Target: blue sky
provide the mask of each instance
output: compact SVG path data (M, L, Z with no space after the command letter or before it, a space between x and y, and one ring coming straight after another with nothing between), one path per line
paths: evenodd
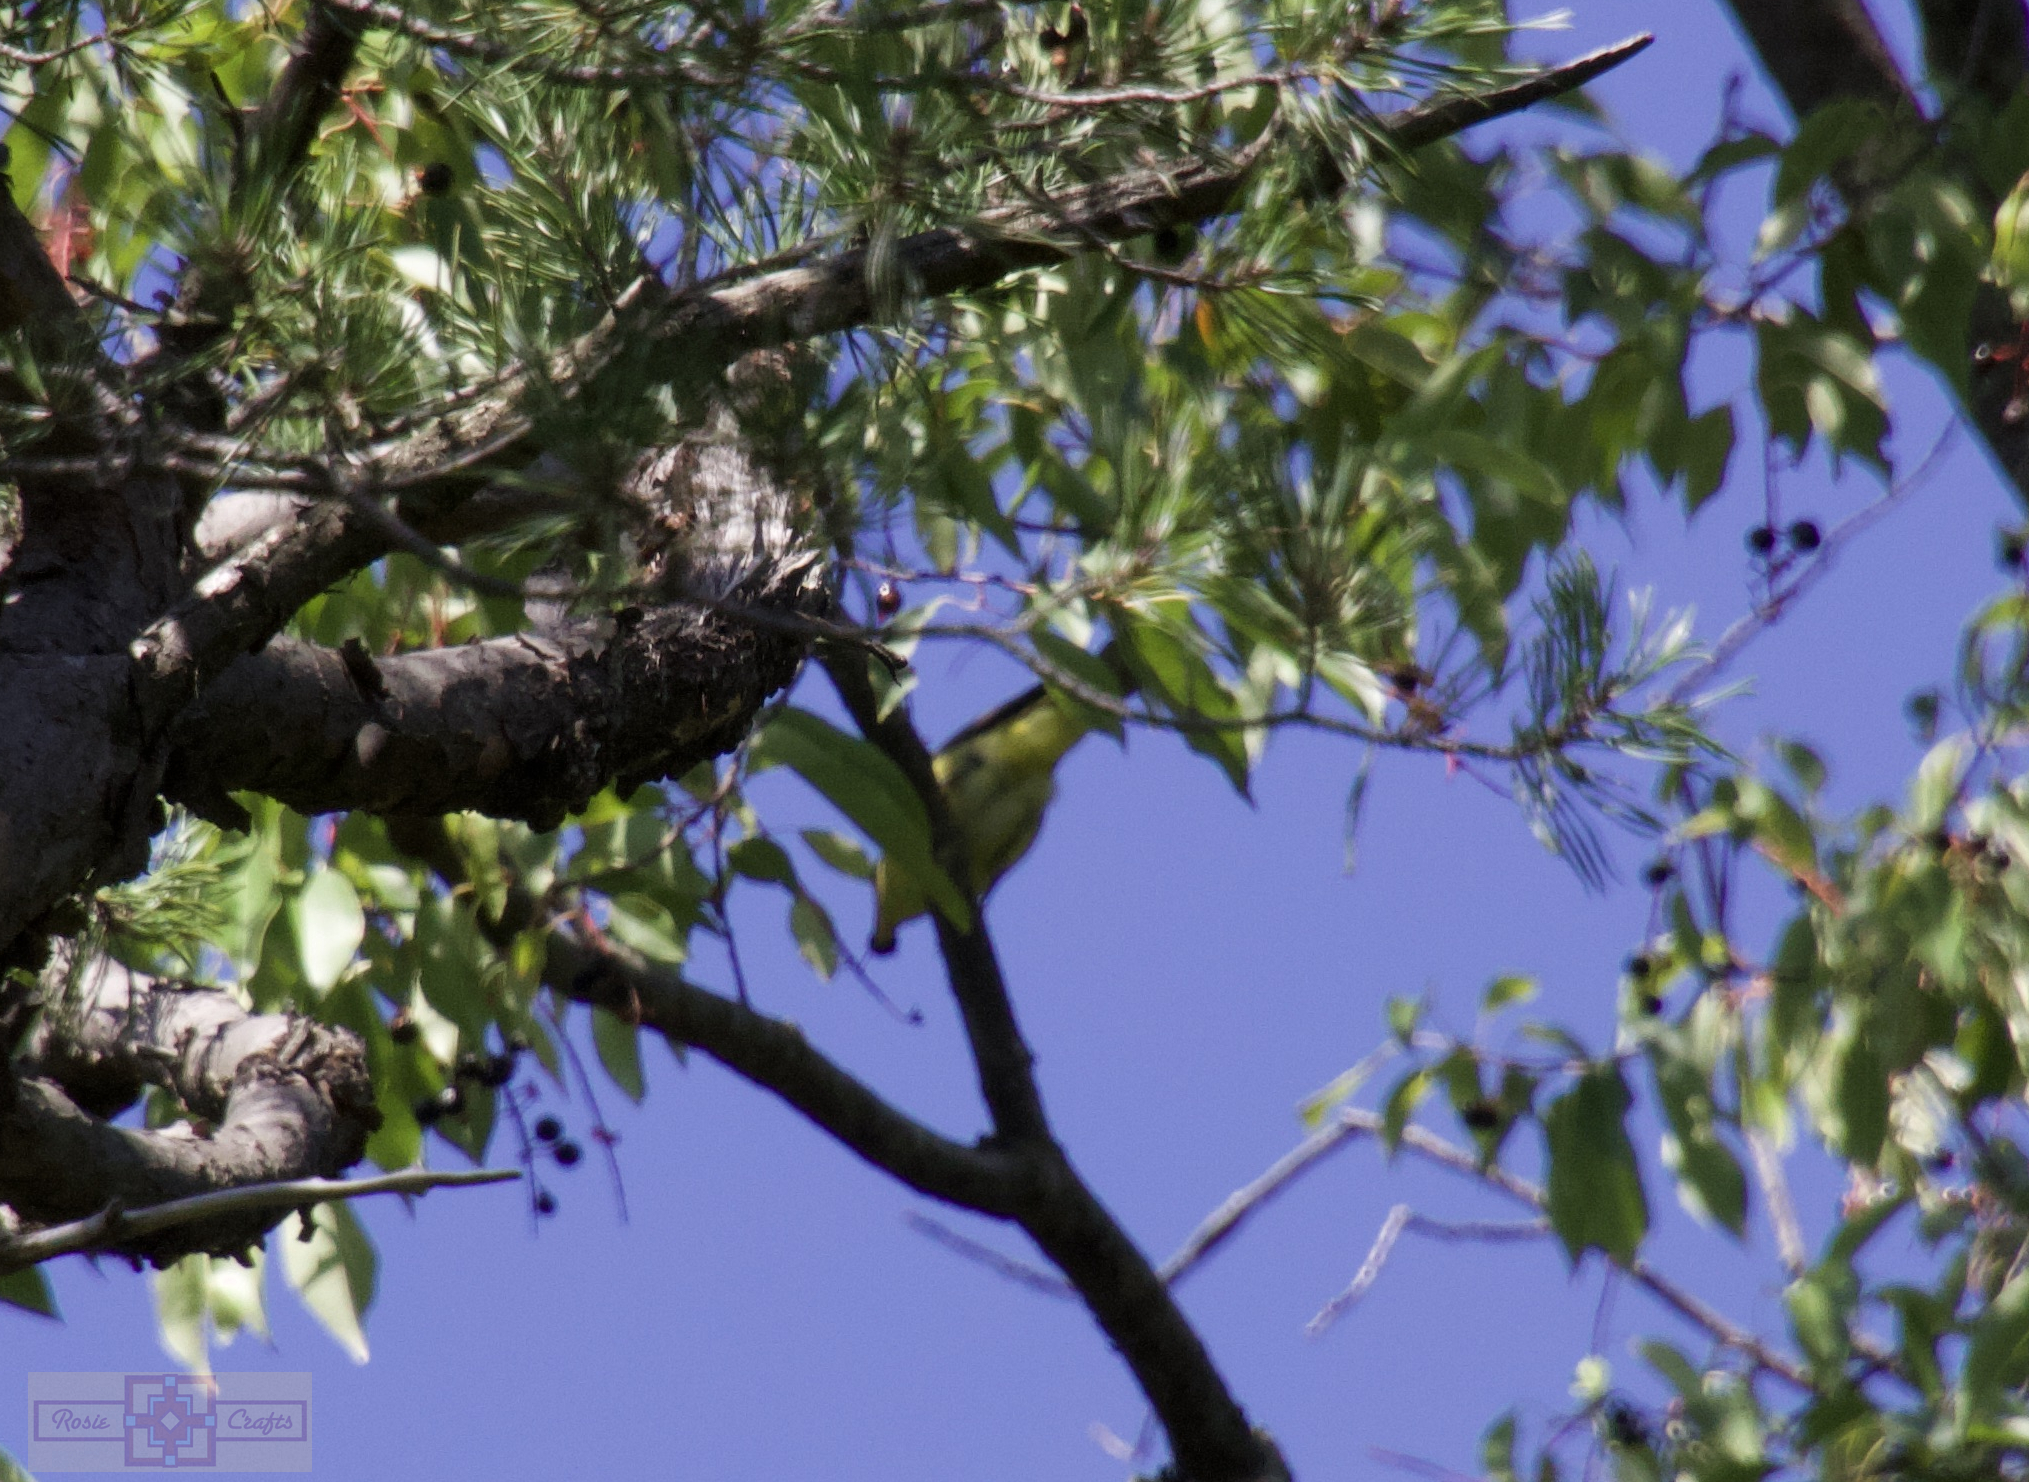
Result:
M638 1114L609 1092L632 1219L622 1225L596 1159L556 1177L563 1208L535 1239L514 1189L439 1192L408 1213L387 1200L359 1206L383 1253L370 1364L356 1367L272 1284L273 1346L246 1337L214 1357L219 1368L313 1370L318 1474L523 1478L583 1472L820 1482L1119 1478L1093 1427L1132 1439L1145 1415L1124 1372L1078 1309L1019 1288L928 1242L904 1223L921 1203L701 1058L686 1070L649 1044L650 1099ZM1384 758L1368 791L1357 875L1342 873L1342 810L1359 755L1322 737L1282 737L1271 748L1250 809L1207 764L1167 739L1137 735L1125 751L1096 739L1072 754L1041 844L994 898L991 916L1062 1142L1116 1214L1156 1256L1301 1136L1295 1104L1379 1041L1386 996L1432 991L1445 1026L1465 1031L1484 983L1511 970L1542 979L1545 1012L1605 1036L1620 964L1646 929L1647 893L1633 884L1595 897L1534 843L1511 804L1425 760ZM1597 1330L1618 1379L1636 1375L1628 1340L1653 1333L1700 1345L1637 1292L1620 1289L1601 1318L1599 1270L1570 1273L1555 1246L1467 1247L1405 1242L1364 1304L1320 1341L1304 1337L1304 1321L1350 1278L1392 1203L1453 1217L1510 1213L1456 1181L1355 1148L1311 1177L1189 1282L1183 1298L1241 1399L1308 1478L1404 1475L1377 1453L1397 1451L1470 1472L1480 1428L1514 1403L1532 1440L1571 1408L1565 1386ZM1995 585L1992 533L2014 506L1970 440L1961 438L1906 501L1848 551L1808 602L1737 665L1756 691L1728 710L1721 731L1746 751L1770 730L1812 738L1830 759L1835 806L1894 796L1919 754L1901 715L1909 691L1948 678L1960 622ZM939 990L926 927L910 928L883 984L927 1021L907 1028L847 981L818 986L781 938L772 902L744 935L756 995L909 1110L965 1136L980 1125L960 1035ZM1643 28L1658 44L1597 89L1626 135L1683 165L1709 140L1727 74L1745 72L1747 109L1772 127L1783 119L1715 5L1577 2L1571 28L1531 42L1542 56L1569 55ZM1761 518L1761 467L1750 446L1693 528L1658 499L1588 533L1597 558L1716 634L1748 600L1743 532ZM71 1261L55 1273L64 1326L0 1312L0 1444L20 1434L14 1371L145 1368L161 1362L144 1281ZM1692 1224L1655 1179L1656 1259L1742 1322L1779 1325L1776 1271L1758 1221L1746 1252ZM925 690L921 722L939 735L1016 687L1018 676L982 655ZM1783 477L1785 515L1833 523L1880 492L1870 475L1809 466ZM1944 403L1920 377L1895 380L1899 452L1913 463L1943 424ZM1750 369L1743 353L1721 346L1699 363L1707 401L1737 393ZM1831 1192L1806 1173L1805 1231L1823 1233ZM1765 930L1787 906L1773 889L1751 907ZM1643 860L1630 841L1617 850L1629 875ZM1015 1255L1020 1241L965 1223Z

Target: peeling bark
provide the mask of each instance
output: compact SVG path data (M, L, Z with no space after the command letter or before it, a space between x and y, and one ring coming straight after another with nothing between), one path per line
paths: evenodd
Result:
M31 1226L84 1218L112 1205L139 1207L253 1183L336 1175L362 1158L367 1137L380 1123L359 1039L294 1015L253 1015L226 993L148 979L102 959L84 970L81 990L50 1007L25 1053L0 1070L0 1200ZM253 1211L183 1226L110 1249L165 1265L192 1251L233 1255L256 1243L284 1216L280 1211ZM158 1132L125 1128L106 1120L152 1084L176 1097L191 1119Z

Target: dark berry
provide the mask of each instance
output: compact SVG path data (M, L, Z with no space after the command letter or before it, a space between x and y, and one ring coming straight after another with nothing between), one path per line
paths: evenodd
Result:
M1799 520L1791 525L1787 533L1792 548L1799 552L1808 553L1817 550L1823 541L1819 526L1815 522L1808 520Z
M1955 1166L1955 1157L1950 1149L1940 1149L1925 1160L1927 1167L1934 1172L1947 1172Z
M437 161L421 166L416 173L417 188L425 195L440 196L449 192L454 182L454 172L448 163Z
M557 1117L546 1115L536 1119L533 1130L535 1138L544 1142L555 1142L562 1134L562 1125Z
M476 1053L466 1052L460 1054L455 1062L454 1073L457 1079L482 1080L487 1063Z
M877 614L882 621L890 620L899 610L902 604L902 594L897 584L891 581L883 581L877 590L875 604Z
M419 1036L419 1027L415 1021L406 1011L401 1011L391 1020L388 1027L391 1040L398 1045L408 1045L416 1042Z
M1615 1401L1608 1405L1605 1415L1606 1427L1610 1441L1615 1445L1624 1448L1635 1448L1647 1445L1649 1440L1648 1428L1644 1418L1638 1411L1623 1402Z
M2003 532L1997 541L1997 558L2003 569L2018 570L2024 565L2025 557L2029 557L2029 543L2021 532Z
M1500 1119L1499 1110L1492 1104L1483 1100L1472 1103L1461 1111L1461 1119L1465 1126L1474 1131L1490 1131L1498 1126Z
M417 1122L424 1126L429 1126L438 1120L442 1114L437 1097L433 1095L422 1099L415 1103L412 1110Z
M1643 872L1644 882L1657 889L1666 884L1674 877L1675 871L1674 867L1668 860L1657 860L1650 863Z
M1183 237L1175 227L1167 225L1157 229L1153 236L1153 250L1158 260L1167 263L1177 262L1183 256Z
M1755 527L1747 533L1746 542L1749 549L1758 556L1767 556L1774 550L1777 543L1777 534L1772 526L1764 524Z
M497 1089L507 1084L513 1077L515 1066L514 1058L509 1055L497 1055L486 1058L477 1075L480 1084L490 1089Z
M574 1166L582 1157L582 1151L574 1141L558 1141L553 1148L553 1155L559 1166L568 1167Z
M1643 1014L1653 1017L1661 1013L1664 1007L1664 1000L1656 994L1644 994L1640 1000L1640 1006Z
M1405 697L1413 696L1420 686L1422 678L1420 672L1414 665L1405 663L1384 668L1382 672L1398 692Z
M534 1210L540 1216L550 1216L555 1214L557 1207L557 1202L554 1196L546 1190L537 1193L534 1199Z
M1954 846L1954 837L1948 829L1940 828L1931 832L1927 837L1926 841L1932 850L1941 854L1947 852Z
M1639 979L1647 978L1653 969L1653 961L1647 953L1636 953L1627 960L1626 969L1630 976Z

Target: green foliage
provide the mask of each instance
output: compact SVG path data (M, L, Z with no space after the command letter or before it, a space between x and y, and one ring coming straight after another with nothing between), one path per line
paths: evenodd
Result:
M425 4L435 36L374 28L300 175L244 150L242 107L267 97L296 33L294 11L183 0L97 8L109 40L75 49L83 7L5 9L7 44L62 54L0 80L14 201L63 230L106 333L149 378L153 344L230 301L197 357L232 397L222 487L282 487L309 455L362 458L517 369L543 444L568 469L562 510L460 548L468 572L511 583L553 564L585 612L633 600L640 575L624 477L640 454L697 425L706 399L682 343L620 344L575 396L555 380L626 295L851 255L878 302L874 324L801 347L786 406L740 410L742 435L791 466L841 604L896 654L970 643L1013 656L1081 728L1173 730L1243 796L1274 733L1299 727L1505 777L1529 826L1595 888L1612 881L1617 836L1659 852L1650 922L1613 990L1610 1035L1528 1018L1537 984L1516 974L1486 987L1471 1039L1447 1033L1429 996L1390 1001L1383 1045L1302 1105L1313 1128L1375 1086L1375 1134L1399 1157L1458 1123L1457 1166L1536 1208L1575 1264L1594 1251L1641 1280L1657 1170L1691 1213L1734 1238L1786 1196L1769 1167L1800 1147L1843 1166L1852 1188L1825 1249L1786 1256L1783 1334L1642 1349L1668 1409L1647 1416L1589 1355L1573 1397L1621 1477L1991 1477L2020 1464L2029 1427L2029 1175L2018 1110L2029 1087L2029 795L2017 749L2029 711L2029 601L2016 583L1975 615L1949 683L1911 702L1928 750L1901 805L1826 817L1818 754L1785 738L1765 770L1717 745L1693 626L1601 573L1571 539L1576 519L1625 512L1654 486L1695 519L1747 452L1897 475L1886 368L1905 355L1967 393L1976 305L1987 284L2029 304L2029 103L1953 115L1951 154L1858 102L1822 108L1787 143L1730 125L1686 174L1577 124L1550 145L1442 142L1400 158L1356 98L1483 90L1506 77L1506 21L1483 2L1093 4L1084 60L1053 59L1037 9L928 14L898 3L651 11L635 31L535 0L490 7L483 36ZM365 814L315 821L255 798L243 837L178 818L144 878L96 893L88 937L137 968L227 979L258 1008L305 1011L362 1037L384 1120L367 1153L382 1168L415 1163L432 1134L478 1161L513 1118L460 1067L523 1045L557 1084L579 1077L565 1002L541 987L541 931L505 909L522 896L670 974L738 973L738 905L764 896L819 981L846 970L877 880L904 880L960 930L972 912L933 856L928 810L896 763L799 690L729 757L679 780L605 792L554 831L463 815L445 821L454 881ZM976 231L1146 165L1223 166L1258 149L1261 164L1222 213L926 300L901 248L917 231ZM521 604L399 553L306 604L296 635L388 654L519 630ZM377 1258L341 1205L276 1243L290 1284L356 1358ZM165 1340L185 1363L264 1318L259 1271L192 1257L156 1280ZM58 369L16 354L0 440L30 452L67 387ZM630 1099L647 1094L636 1022L602 1008L588 1029L603 1074ZM1700 406L1687 369L1704 346L1729 339L1755 366L1736 400ZM1709 213L1720 190L1764 194L1753 257L1732 261ZM1510 1415L1482 1443L1488 1477L1560 1476L1554 1453L1526 1465ZM1741 931L1737 899L1751 878L1797 893L1767 941ZM1773 621L1814 557L1768 547L1760 569ZM1048 788L974 878L980 890L1021 855ZM1862 1258L1887 1225L1916 1241L1893 1282ZM1569 227L1526 237L1531 181L1553 194ZM51 1310L34 1271L0 1280L0 1302ZM166 313L142 307L173 267L185 297ZM889 712L917 681L869 671ZM1369 780L1363 761L1347 805L1348 850ZM791 804L762 776L777 768L809 787Z
M39 1267L30 1267L0 1276L0 1302L30 1312L49 1317L58 1317L58 1311L45 1274Z

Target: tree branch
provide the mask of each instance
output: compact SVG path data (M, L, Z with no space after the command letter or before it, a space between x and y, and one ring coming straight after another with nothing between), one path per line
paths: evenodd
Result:
M0 333L26 329L39 350L47 351L81 340L89 342L91 327L63 279L46 254L39 233L16 206L10 190L0 189Z
M521 1179L518 1170L477 1170L442 1172L412 1169L354 1180L316 1178L243 1186L132 1210L113 1205L88 1218L0 1241L0 1276L68 1254L113 1251L128 1242L191 1223L254 1211L298 1211L315 1204L388 1193L417 1197L435 1188L473 1186Z
M915 730L904 704L883 716L860 654L830 654L824 660L826 671L857 726L904 772L928 811L934 856L971 908L971 928L960 932L938 912L932 912L952 989L964 1023L981 1090L998 1141L1015 1148L1054 1146L1032 1073L1033 1055L1019 1030L977 898L971 894L971 872L965 839L935 778L930 751Z
M932 910L947 978L965 1025L980 1087L994 1124L993 1142L1021 1160L1023 1175L1015 1219L1069 1281L1131 1370L1168 1435L1179 1473L1195 1482L1256 1482L1288 1473L1273 1445L1255 1432L1196 1333L1170 1295L1167 1284L1076 1172L1050 1130L1033 1076L1033 1055L1023 1039L978 899L968 894L971 920L964 929ZM831 655L825 666L857 726L905 773L929 814L933 853L952 880L969 893L969 851L935 776L929 750L913 727L904 704L882 716L861 658Z
M294 52L255 119L251 135L257 165L277 187L295 174L307 154L322 120L338 99L345 77L354 62L363 27L355 17L340 14L341 6L313 0L306 23Z
M1838 98L1872 101L1906 128L1924 127L1926 133L1882 154L1904 162L1921 150L1926 160L1938 153L1966 184L1980 207L1991 212L1999 203L1984 183L1978 162L1956 151L1949 128L1940 131L1925 123L1918 103L1861 0L1727 0L1728 8L1798 121ZM1974 373L1965 409L2021 498L2029 502L2029 421L2018 414L2018 379L2012 368L1993 362ZM2019 60L2024 44L2020 14L2011 24L1996 20L1992 40L2000 56L1984 67L1980 57L1965 58L1955 74L1935 79L1945 93L1985 80L1987 107L2000 108L2012 93L2010 64L2002 60L2011 49ZM1983 283L1975 293L1968 330L1973 345L2012 343L2021 333L2005 292ZM1955 0L1938 0L1925 6L1926 17L1966 19L1973 12ZM1839 182L1850 193L1863 196L1869 184L1863 173L1859 180ZM1938 30L1932 38L1950 47L1949 30ZM1944 65L1933 51L1932 66ZM1969 42L1970 30L1956 44Z
M540 930L546 949L543 983L565 998L608 1010L660 1033L673 1044L698 1049L751 1083L775 1095L865 1161L931 1198L995 1217L1010 1217L1016 1170L1007 1155L991 1146L970 1147L943 1137L890 1104L811 1045L796 1026L769 1017L645 961L606 937L580 931L554 915L521 884L510 878L498 917L480 917L481 930L503 951L521 930ZM391 818L387 829L395 846L426 864L455 888L469 878L465 864L439 818Z
M285 638L235 662L177 722L162 794L222 823L235 823L226 793L254 790L308 814L357 809L377 814L431 814L471 810L551 829L611 782L628 792L645 781L677 775L738 745L766 700L793 678L811 634L795 622L801 611L829 603L818 571L778 567L775 585L721 611L690 605L623 609L617 617L574 620L546 629L459 646L375 658L356 646L343 652Z
M673 1043L694 1047L778 1098L869 1163L924 1195L987 1215L1008 1218L1014 1206L1017 1169L1007 1154L989 1145L969 1147L939 1135L891 1105L814 1048L794 1025L778 1021L636 958L609 940L596 944L563 928L551 929L544 981L571 999L607 1009L659 1032Z
M1742 1354L1755 1365L1807 1391L1813 1388L1810 1375L1797 1361L1769 1347L1756 1334L1736 1324L1638 1258L1624 1269L1633 1281L1720 1344ZM1502 1193L1540 1215L1547 1211L1547 1199L1541 1189L1495 1164L1483 1167L1472 1153L1412 1124L1403 1129L1400 1146ZM1382 1137L1386 1120L1379 1114L1355 1108L1341 1108L1336 1121L1352 1135Z
M145 979L104 958L86 965L75 997L49 1005L25 1052L0 1068L0 1201L33 1223L69 1222L98 1214L110 1203L138 1209L248 1185L334 1176L358 1161L379 1118L361 1044L353 1035L291 1015L251 1015L228 993ZM106 1248L164 1265L192 1251L232 1254L259 1240L280 1217L263 1208L235 1208L208 1220L124 1235ZM151 1083L174 1095L193 1120L159 1131L132 1130L107 1121Z
M1728 10L1799 119L1836 98L1856 98L1874 102L1890 112L1916 117L1920 111L1885 39L1861 0L1726 0Z
M889 310L870 277L870 248L853 248L772 272L733 269L678 293L644 275L618 294L605 320L542 367L509 368L490 392L421 421L419 431L365 449L359 463L371 486L400 495L400 518L419 529L430 531L487 473L535 457L533 392L553 398L578 396L633 347L650 347L644 371L663 380L697 386L754 351L848 330L881 319ZM1041 209L1025 202L989 210L970 224L922 231L895 243L884 260L917 300L984 289L1016 271L1064 261L1103 243L1121 241L1167 225L1191 224L1222 214L1256 170L1256 163L1192 159L1124 175L1064 194ZM1644 50L1652 39L1644 34L1481 96L1446 96L1385 116L1379 127L1393 148L1412 151L1477 124L1575 89ZM1329 190L1344 182L1321 161L1312 174Z

